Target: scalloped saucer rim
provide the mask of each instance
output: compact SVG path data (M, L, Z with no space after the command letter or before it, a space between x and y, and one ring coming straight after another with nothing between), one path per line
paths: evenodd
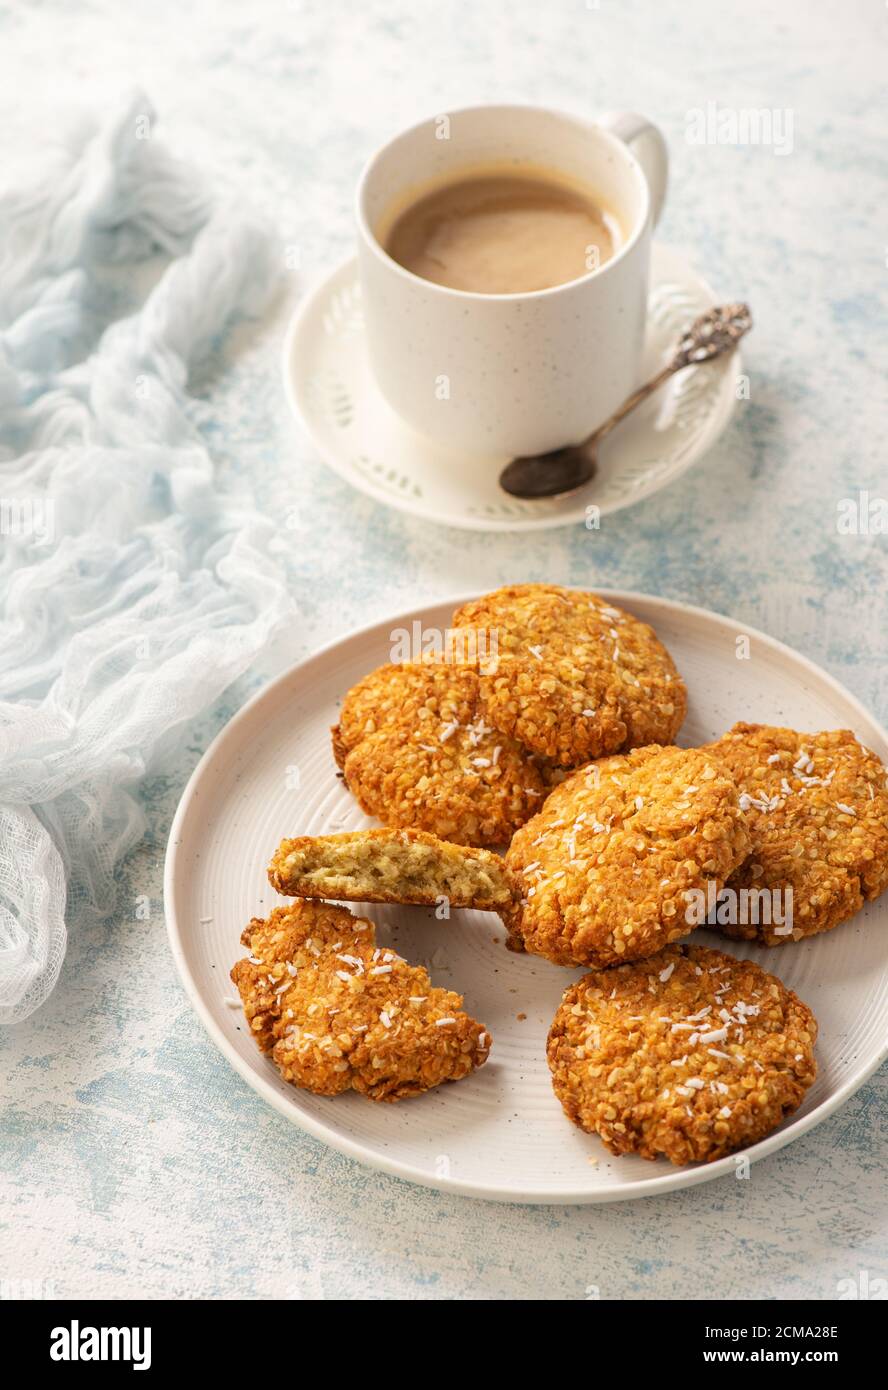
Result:
M459 455L418 434L390 408L379 391L365 349L356 257L350 257L324 276L306 294L289 323L283 346L284 386L289 405L326 464L358 490L389 507L444 525L483 531L530 531L580 523L623 509L652 495L686 472L718 439L736 407L735 382L743 371L739 350L721 361L680 372L617 429L601 450L599 473L582 491L568 498L526 503L503 494L495 482L506 458ZM683 327L699 313L719 301L681 253L655 241L652 251L648 328L642 379L666 360Z

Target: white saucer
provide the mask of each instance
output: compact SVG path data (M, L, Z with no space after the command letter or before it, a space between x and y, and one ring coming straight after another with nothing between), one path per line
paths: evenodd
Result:
M351 259L328 276L306 297L289 326L284 345L284 380L288 401L327 464L355 487L388 506L443 524L469 529L511 531L544 529L594 518L586 509L594 504L603 516L651 495L678 477L713 444L729 420L736 398L735 383L742 370L739 352L721 361L681 372L627 419L602 447L598 475L579 493L561 500L524 502L505 495L496 481L506 459L455 454L414 432L388 405L379 392L366 353L356 260ZM711 290L677 251L655 243L652 256L649 330L642 378L646 379L666 362L679 334L693 318L716 302Z

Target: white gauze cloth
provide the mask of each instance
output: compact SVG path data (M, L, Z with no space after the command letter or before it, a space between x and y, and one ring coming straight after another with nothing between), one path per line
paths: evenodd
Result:
M256 514L249 496L221 487L188 405L187 374L233 320L260 312L273 288L272 256L263 232L230 205L215 209L199 178L156 143L149 101L138 92L107 120L67 128L42 181L27 191L0 194L0 1022L16 1023L38 1007L54 988L65 952L67 929L115 909L115 868L144 832L144 816L133 794L141 778L168 761L192 719L249 666L292 613L270 523ZM133 317L133 286L156 265L158 252L170 259Z

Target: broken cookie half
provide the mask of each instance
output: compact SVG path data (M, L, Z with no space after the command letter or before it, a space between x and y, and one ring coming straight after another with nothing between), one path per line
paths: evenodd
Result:
M390 949L376 945L374 924L339 906L301 900L273 911L268 920L252 919L241 938L250 954L236 963L230 974L240 994L249 1027L261 1051L270 1054L284 1079L295 1086L328 1097L353 1089L375 1101L395 1101L420 1094L444 1082L462 1079L487 1060L491 1041L486 1029L463 1011L461 995L432 986L426 969L411 965Z
M434 905L445 898L451 907L505 912L513 900L512 879L502 860L494 852L452 844L423 831L382 829L316 837L306 836L282 841L269 866L269 879L274 889L287 896L368 902Z

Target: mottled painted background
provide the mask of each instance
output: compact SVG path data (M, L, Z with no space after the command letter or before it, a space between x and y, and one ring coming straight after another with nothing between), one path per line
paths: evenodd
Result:
M763 628L824 664L887 722L888 537L837 534L837 503L863 489L885 496L886 263L884 87L888 10L879 0L712 3L707 0L572 0L413 4L405 0L133 2L47 0L39 6L0 4L0 151L17 165L45 129L139 81L160 109L162 137L266 214L282 245L299 245L303 262L262 331L248 330L196 385L198 413L221 468L244 474L274 516L294 498L308 524L291 538L290 570L302 617L268 670L283 666L349 628L426 599L523 578L631 587L705 605ZM729 1179L663 1198L605 1208L509 1208L436 1195L362 1169L310 1139L265 1107L218 1056L186 1002L165 943L161 883L164 838L182 786L207 741L245 697L245 686L193 729L181 768L144 788L151 834L122 874L118 917L71 943L61 983L47 1008L2 1039L0 1277L52 1280L59 1296L579 1298L594 1284L603 1297L836 1297L838 1280L885 1269L885 1068L817 1130L753 1168L750 1181ZM362 160L380 140L416 117L484 99L547 101L584 113L631 106L658 120L672 144L673 186L659 235L688 254L721 294L750 299L758 325L745 353L752 393L711 455L664 494L606 520L598 535L576 527L523 540L431 529L353 494L318 462L287 416L278 379L280 332L304 285L349 252L351 192ZM793 111L794 150L782 158L768 148L688 145L685 113L706 103ZM151 898L150 920L134 915L139 894Z

